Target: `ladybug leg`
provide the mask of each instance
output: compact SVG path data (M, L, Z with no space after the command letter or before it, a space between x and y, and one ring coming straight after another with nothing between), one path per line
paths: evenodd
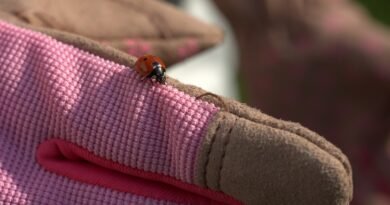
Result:
M140 79L141 82L145 81L145 79L153 79L154 75L150 74L145 76L142 76ZM147 83L153 83L153 81L151 80L147 80Z
M153 79L151 80L152 82L156 80L156 75L154 69L151 73L146 76L146 78Z
M153 73L151 73L145 76L142 76L141 81L143 81L147 78L149 78L153 77Z
M155 76L155 71L154 70L145 77L149 78L153 78L151 77Z
M163 84L166 85L167 84L166 81L166 76L164 74L163 79Z

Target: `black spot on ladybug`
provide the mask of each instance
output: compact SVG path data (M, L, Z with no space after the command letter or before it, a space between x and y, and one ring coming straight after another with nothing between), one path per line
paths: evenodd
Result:
M148 59L146 58L142 59L145 61Z

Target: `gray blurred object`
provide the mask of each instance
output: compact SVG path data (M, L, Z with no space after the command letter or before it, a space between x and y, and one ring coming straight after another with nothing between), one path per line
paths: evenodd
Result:
M341 148L350 157L354 169L355 197L353 204L373 204L371 199L378 195L390 197L390 158L386 153L386 143L390 129L390 37L387 29L370 19L364 10L353 2L345 0L339 1L315 0L251 0L245 1L223 0L214 0L229 20L236 35L240 53L240 60L239 72L247 103L258 108L267 113L285 120L297 121L321 134Z
M223 15L219 11L211 0L183 0L181 4L183 10L184 10L189 14L210 24L215 25L223 29L224 33L224 39L223 43L213 48L192 57L185 61L171 67L168 71L168 75L178 79L182 82L195 85L223 96L238 99L238 88L236 79L237 57L237 48L232 31Z
M182 1L183 0L164 0L170 3L175 5L179 5Z

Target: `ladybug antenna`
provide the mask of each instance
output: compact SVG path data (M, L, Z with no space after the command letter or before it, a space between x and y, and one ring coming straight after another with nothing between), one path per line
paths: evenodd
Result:
M228 111L228 108L224 100L219 96L213 93L207 92L205 93L204 93L196 97L195 99L198 100L202 98L207 96L211 96L217 99L218 99L220 106L223 110L224 111Z

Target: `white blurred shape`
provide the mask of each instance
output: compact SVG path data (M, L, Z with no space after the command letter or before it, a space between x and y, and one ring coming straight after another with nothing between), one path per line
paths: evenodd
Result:
M182 8L195 17L211 24L217 25L224 30L225 36L223 44L197 55L168 69L168 75L184 83L195 85L209 91L220 95L237 99L238 97L238 92L236 78L237 57L236 46L233 35L226 21L211 0L184 0Z

